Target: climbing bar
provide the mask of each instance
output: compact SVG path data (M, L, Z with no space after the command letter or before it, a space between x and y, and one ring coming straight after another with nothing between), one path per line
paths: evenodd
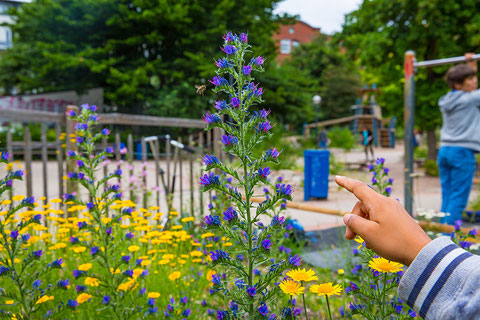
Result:
M440 59L430 60L419 62L414 62L413 66L416 67L431 67L455 63L466 62L466 58L463 56L459 56L457 57L453 57ZM480 54L475 54L472 58L472 60L480 60Z

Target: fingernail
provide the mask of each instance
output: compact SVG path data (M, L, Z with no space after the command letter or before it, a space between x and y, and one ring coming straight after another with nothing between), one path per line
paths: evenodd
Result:
M337 179L342 179L346 177L340 175L336 175L335 178L335 179L339 178Z
M350 220L352 215L350 214L345 214L343 218L344 224L347 225L348 225L349 221Z

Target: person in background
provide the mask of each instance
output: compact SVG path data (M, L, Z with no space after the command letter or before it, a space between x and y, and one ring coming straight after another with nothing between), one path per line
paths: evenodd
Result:
M438 103L442 116L443 123L441 131L440 148L437 159L439 170L442 192L442 202L441 211L447 214L440 222L451 224L462 218L462 214L467 204L472 184L476 163L474 154L480 151L480 90L478 90L477 65L476 61L469 61L474 53L465 54L468 63L452 66L446 73L446 80L451 90L445 95L440 98Z
M372 161L375 159L373 149L373 134L371 130L366 127L364 127L362 131L363 143L366 156L366 162L370 161L369 160L368 155L368 150L369 148L372 156Z
M327 149L328 143L328 137L326 129L323 127L322 127L320 132L319 139L319 147L322 149Z
M480 319L480 256L474 255L457 246L446 235L432 240L428 236L403 207L399 201L379 194L362 182L345 177L335 176L336 183L354 194L358 200L352 210L351 214L346 214L343 219L346 226L345 237L350 240L354 239L357 234L365 241L366 246L385 258L394 261L405 264L408 268L400 280L398 290L399 298L406 303L418 314L424 319L440 320L467 319Z

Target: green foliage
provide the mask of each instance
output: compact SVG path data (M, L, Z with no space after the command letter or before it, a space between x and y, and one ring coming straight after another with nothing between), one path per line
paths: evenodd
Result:
M320 108L321 119L331 119L351 115L351 106L355 103L356 91L360 86L360 78L357 70L353 64L349 63L347 57L339 52L339 48L328 41L326 36L320 35L310 43L302 45L295 49L292 54L292 59L285 64L285 66L291 66L306 73L312 80L312 86L308 89L311 93L310 99L315 94L321 95L322 101Z
M349 151L356 146L356 138L348 128L336 127L331 128L327 133L328 137L331 141L329 146L331 147L335 147L344 149L347 151Z
M439 171L437 163L435 160L426 160L424 164L425 173L430 176L433 176L438 177L439 175Z
M427 148L423 146L420 146L414 149L414 158L417 159L425 159L427 158L428 150Z
M383 94L379 96L378 101L387 116L398 116L399 123L403 123L403 63L405 50L414 50L418 61L461 55L465 52L478 52L480 45L480 37L478 36L480 16L480 2L469 0L372 0L363 2L359 8L346 16L343 31L335 36L346 48L347 54L358 59L360 64L365 67L364 79L381 87ZM441 118L437 103L439 97L449 91L442 78L449 66L435 68L419 69L416 78L416 104L415 115L418 126L424 130L433 130L441 124Z
M87 0L40 0L29 3L25 3L18 9L12 9L11 13L14 23L9 25L13 32L13 48L2 53L0 83L7 91L14 86L21 94L72 89L79 91L94 87L104 87L106 104L118 106L124 111L169 115L194 117L201 115L212 96L207 93L203 98L196 95L195 84L209 85L206 80L213 71L211 56L219 55L214 51L222 44L216 35L226 30L250 30L249 39L269 61L274 61L275 48L272 36L278 26L279 16L273 14L273 9L279 0L205 1L162 1L148 0L144 1L106 0L93 1Z

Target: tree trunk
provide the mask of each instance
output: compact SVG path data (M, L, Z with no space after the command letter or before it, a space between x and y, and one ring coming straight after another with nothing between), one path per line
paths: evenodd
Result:
M427 160L433 160L435 161L437 157L437 144L435 132L434 130L429 130L425 133L427 133L427 145L428 149Z

